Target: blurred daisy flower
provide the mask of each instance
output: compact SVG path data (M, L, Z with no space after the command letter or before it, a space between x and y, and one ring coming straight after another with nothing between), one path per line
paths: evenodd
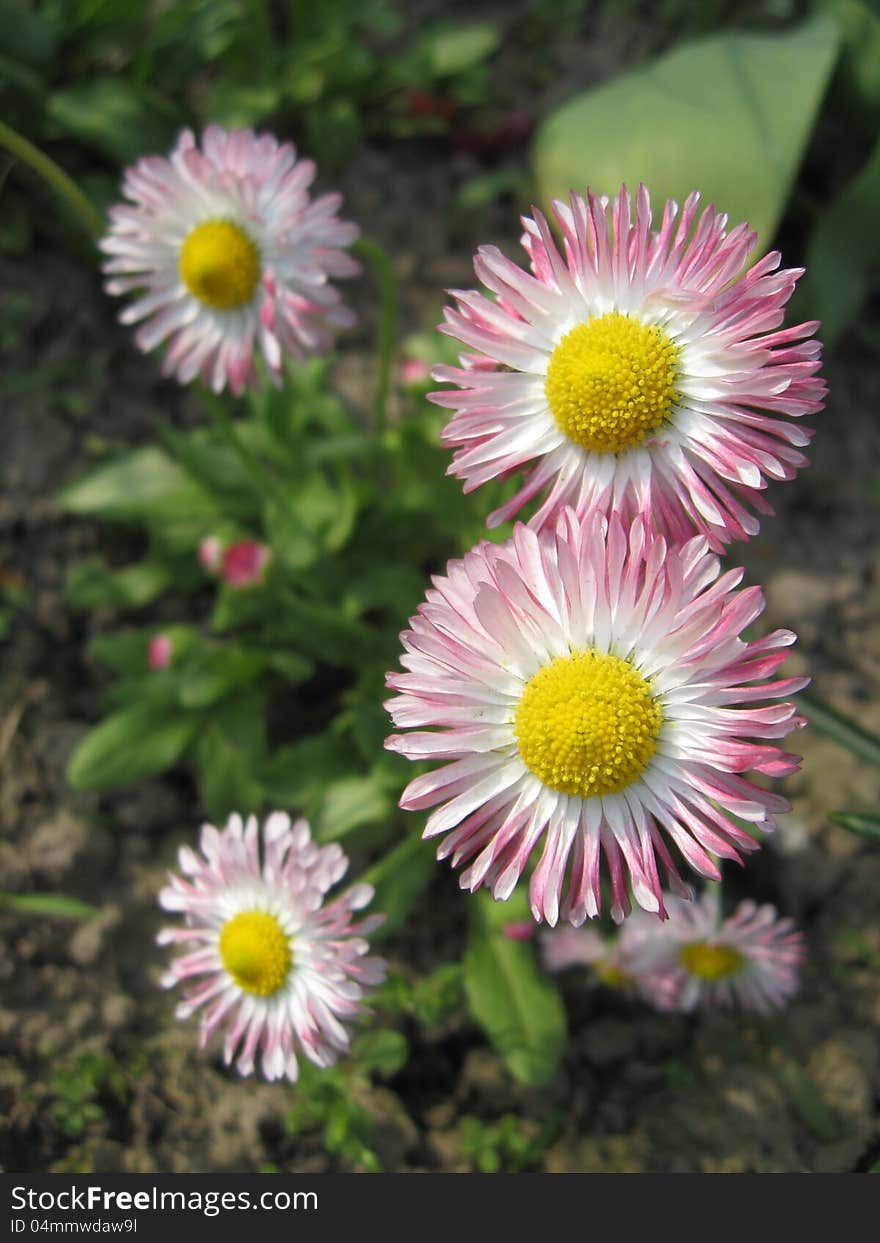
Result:
M654 925L652 935L643 934L626 951L628 967L635 979L638 994L659 1010L689 1012L701 1006L737 1006L760 1013L783 1006L797 990L799 970L805 953L802 935L788 918L778 918L774 906L744 901L730 918L722 919L719 891L710 889L695 902L686 902L674 897L667 898L669 919L664 925Z
M369 948L364 937L382 922L382 915L355 922L352 916L373 898L372 886L360 883L325 905L325 893L344 876L349 861L337 843L321 847L312 841L308 824L278 811L267 818L261 834L256 819L232 815L223 831L206 824L201 831L200 854L183 847L178 858L182 875L172 874L158 898L163 909L184 915L185 927L163 929L158 943L186 946L184 954L173 960L161 983L166 987L183 984L186 992L175 1013L181 1020L200 1010L202 1046L221 1027L225 1028L224 1062L235 1063L242 1076L252 1074L258 1054L265 1079L298 1079L298 1052L320 1067L331 1066L350 1045L345 1023L360 1012L364 991L385 979L385 961L365 956Z
M806 685L807 678L772 680L795 636L786 630L746 642L739 635L764 609L759 587L736 591L742 570L723 573L704 536L672 548L640 518L629 529L616 517L580 521L570 508L560 515L555 531L540 532L518 523L511 539L499 546L483 542L436 579L402 639L404 673L389 673L386 683L399 694L385 705L400 733L386 739L386 747L416 761L443 765L411 781L400 802L406 810L431 809L424 836L447 835L437 854L468 865L460 883L473 891L486 884L501 901L509 897L539 842L544 846L529 885L534 919L578 924L600 912L600 857L604 854L610 875L613 917L618 922L629 912L628 878L638 905L665 917L659 862L673 891L687 894L669 850L671 843L697 873L717 880L717 860L758 848L741 819L769 832L789 803L741 775L751 771L776 778L796 770L799 760L772 744L802 722L791 702L774 702Z
M812 434L796 421L821 409L826 387L817 374L821 352L816 321L781 329L785 308L802 270L780 270L776 251L745 268L756 238L744 224L726 232L727 217L708 207L698 214L699 194L689 195L680 214L674 201L665 203L659 229L653 230L649 192L640 185L633 215L629 193L623 187L615 200L572 194L569 203L555 202L554 213L563 238L564 258L542 214L524 219L523 245L531 261L531 275L490 245L478 249L475 272L494 299L476 291L450 291L456 300L440 330L467 346L458 367L437 366L433 378L457 386L431 395L433 401L456 412L444 431L444 442L457 449L450 471L471 491L488 480L526 470L525 480L513 498L490 516L489 526L501 524L539 494L544 497L532 525L551 523L560 507L570 505L579 513L649 514L662 533L678 542L703 532L715 549L755 534L759 525L751 510L773 513L761 493L768 480L790 479L807 460L801 451Z
M645 915L640 919L638 912L623 923L620 935L615 939L607 940L592 928L586 927L577 928L567 925L542 932L540 939L540 954L543 965L548 972L554 973L576 966L587 967L594 973L598 981L609 987L629 990L633 980L627 959L624 936L633 926L650 923L652 928L658 927L656 921Z
M119 316L124 324L139 324L135 341L146 352L168 341L163 370L186 383L197 377L218 392L228 385L236 395L256 379L253 360L258 349L274 379L280 376L285 352L297 358L329 348L335 331L354 322L330 279L355 275L360 267L345 249L359 236L357 226L339 219L340 194L328 194L312 200L307 192L316 172L313 162L299 159L293 146L270 135L208 126L199 146L191 130L183 130L170 157L146 156L126 171L122 190L129 202L111 207L109 229L100 245L109 258L104 266L109 294L138 296Z

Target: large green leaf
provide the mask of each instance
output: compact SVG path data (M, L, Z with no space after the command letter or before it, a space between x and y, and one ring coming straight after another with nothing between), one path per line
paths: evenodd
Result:
M126 82L119 77L102 77L50 94L46 104L47 113L67 134L91 146L124 165L143 153L164 150L173 138L176 121L165 115L167 108L161 96Z
M806 293L815 304L816 314L821 318L823 337L830 346L854 323L868 293L872 278L880 269L880 140L860 173L821 216L811 236L808 254L808 281Z
M69 513L120 522L151 521L166 523L173 520L208 521L215 515L215 508L208 494L190 479L163 450L148 445L97 467L65 488L59 495L59 504Z
M696 188L734 223L747 220L765 244L773 237L834 64L839 38L837 23L820 17L783 35L724 33L684 44L657 60L575 98L547 118L536 135L533 157L540 192L545 202L591 186L597 192L613 195L623 181L632 188L644 181L657 204L669 197L679 201Z
M471 1014L487 1034L515 1078L525 1083L539 1085L548 1082L555 1072L565 1043L566 1025L564 1006L555 985L538 968L532 946L506 937L502 930L506 923L529 917L523 901L517 896L505 903L494 903L489 895L482 893L472 900L474 910L472 935L465 957L465 990Z
M71 785L78 789L106 789L127 784L163 771L176 762L190 741L197 727L197 719L181 714L171 715L167 707L146 703L124 708L106 718L86 736L70 760L67 775Z

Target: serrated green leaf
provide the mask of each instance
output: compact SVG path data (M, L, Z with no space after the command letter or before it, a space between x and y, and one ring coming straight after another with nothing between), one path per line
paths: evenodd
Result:
M680 202L696 188L734 223L747 220L764 245L773 237L835 61L839 40L837 24L819 17L786 34L723 33L681 45L659 59L575 98L545 119L535 138L533 160L541 196L546 203L590 186L598 193L613 195L624 182L632 189L641 181L647 185L658 208L667 197Z
M515 1078L530 1085L540 1085L549 1081L555 1073L566 1040L566 1022L564 1006L555 985L538 968L531 945L505 937L500 930L501 917L495 907L507 908L509 904L493 902L490 896L481 893L472 900L474 910L472 932L464 963L464 985L470 1012L489 1038ZM503 910L508 920L516 920L517 913Z
M75 752L68 767L67 778L75 789L107 789L126 784L164 771L179 759L195 733L198 723L192 716L170 715L167 707L149 703L129 706L107 717L87 735Z

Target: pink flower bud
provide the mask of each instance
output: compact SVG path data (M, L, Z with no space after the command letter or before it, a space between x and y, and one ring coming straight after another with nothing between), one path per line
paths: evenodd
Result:
M507 938L516 941L523 941L530 940L535 934L537 930L537 925L534 921L528 920L510 922L503 927L503 935Z
M419 359L408 359L401 363L400 372L401 383L406 387L416 387L428 384L430 377L430 371L427 363Z
M156 671L165 669L170 666L172 658L172 639L166 634L156 634L149 642L147 652L147 661L149 669Z
M223 551L221 573L224 580L232 587L241 589L259 585L263 580L271 554L267 547L255 541L245 540L229 546Z
M207 536L200 541L197 554L199 562L207 573L217 575L221 572L223 555L223 548L220 540L215 536Z

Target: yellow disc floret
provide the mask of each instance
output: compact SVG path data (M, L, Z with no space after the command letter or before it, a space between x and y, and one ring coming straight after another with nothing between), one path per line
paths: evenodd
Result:
M264 996L272 995L282 986L288 974L291 963L290 941L275 917L265 911L251 910L238 913L223 924L219 938L219 952L226 971L244 992Z
M653 753L662 721L661 708L652 696L649 684L628 662L610 654L591 649L555 659L528 679L514 717L514 732L520 755L529 770L549 788L585 799L621 791L639 777Z
M181 278L189 291L204 304L216 310L231 310L250 302L260 273L259 253L254 243L239 226L224 220L209 220L193 228L184 241L179 255L179 270Z
M599 452L618 452L635 446L664 423L677 397L675 386L679 351L663 330L617 312L611 312L577 325L560 340L550 357L545 383L545 396L558 428L572 441L589 450Z
M743 958L735 949L724 945L714 945L704 942L695 942L682 946L679 952L679 958L682 964L689 973L703 980L713 982L739 972L743 966Z

